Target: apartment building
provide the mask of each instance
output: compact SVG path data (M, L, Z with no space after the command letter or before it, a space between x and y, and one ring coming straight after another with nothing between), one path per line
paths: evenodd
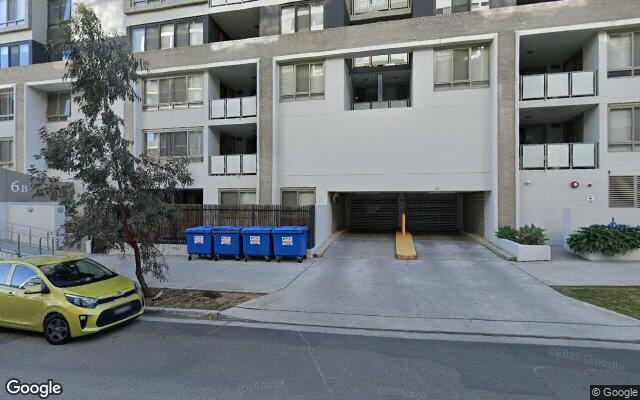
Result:
M562 244L568 230L612 215L640 224L640 2L636 0L309 0L84 0L93 5L107 29L126 34L134 51L151 63L139 88L141 102L118 104L136 152L161 156L188 155L194 184L179 194L184 203L316 205L316 244L336 230L387 231L397 230L400 213L404 211L411 231L465 230L492 239L497 226L533 223L547 228L552 244ZM52 129L79 115L68 94L69 84L61 80L64 62L49 59L42 49L47 39L55 40L55 22L69 17L73 0L0 0L0 167L26 172L41 145L37 133L42 125Z

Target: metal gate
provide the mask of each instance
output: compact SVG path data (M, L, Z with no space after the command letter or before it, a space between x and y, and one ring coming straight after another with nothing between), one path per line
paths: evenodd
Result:
M459 194L452 193L448 194L405 194L405 205L407 220L407 227L410 232L456 231L461 229L461 216L460 199Z
M383 231L394 232L398 227L398 194L359 194L349 196L347 213L349 220L348 225L352 231Z

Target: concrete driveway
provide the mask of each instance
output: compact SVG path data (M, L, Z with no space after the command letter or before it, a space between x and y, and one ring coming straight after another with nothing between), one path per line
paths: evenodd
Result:
M264 322L370 329L565 338L636 341L640 340L640 321L566 297L495 255L482 246L462 236L424 236L415 238L419 260L402 261L393 259L394 238L390 235L359 235L349 234L341 237L329 248L323 257L316 260L285 288L227 311L224 316Z

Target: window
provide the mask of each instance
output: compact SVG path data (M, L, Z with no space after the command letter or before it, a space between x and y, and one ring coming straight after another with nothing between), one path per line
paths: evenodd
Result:
M202 107L203 103L203 75L189 75L187 76L171 77L156 79L148 79L144 81L144 110L195 107Z
M610 152L617 152L640 151L640 104L616 106L609 109L608 128L608 148Z
M353 59L352 64L353 68L372 67L379 67L390 66L405 65L409 63L409 53L398 53L396 54L390 54L378 55L362 57L357 57Z
M612 77L640 75L640 32L628 32L626 33L609 35L608 44L608 76Z
M12 27L24 24L26 21L26 14L25 10L26 0L0 0L0 28Z
M5 68L19 66L30 65L30 46L26 43L22 44L15 44L4 46L0 46L0 68Z
M13 168L13 140L11 139L0 138L0 167L9 169Z
M409 0L352 0L352 14L362 14L371 12L393 10L393 9L408 8L409 6Z
M324 23L324 8L322 4L309 3L301 5L285 7L281 8L281 34L300 32L322 30Z
M202 45L204 37L203 20L198 18L198 20L175 22L171 22L134 28L131 31L131 39L133 52L137 52L164 49L193 45Z
M5 120L12 120L14 117L14 105L13 90L8 91L0 91L0 121Z
M22 288L26 283L33 279L38 277L35 271L30 268L21 265L17 265L15 269L13 275L10 286L18 288Z
M251 205L256 204L256 194L255 190L224 190L220 192L220 205Z
M489 0L436 0L435 13L438 14L447 14L472 11L489 9Z
M324 98L324 63L314 63L310 64L306 63L305 64L283 65L280 68L280 75L281 101L305 99Z
M47 98L47 119L49 122L62 121L66 121L71 114L71 94L68 92L62 92L58 93L48 93Z
M7 280L12 269L12 265L11 264L1 263L0 266L0 285L4 285L7 286L8 284Z
M315 189L282 189L282 205L287 206L300 206L315 205Z
M61 22L68 21L71 16L71 0L48 0L48 25L51 26L59 24Z
M484 86L489 84L489 51L488 46L479 46L477 47L454 49L435 50L434 55L434 83L436 88L444 87L473 86L480 85Z
M614 208L640 208L640 176L609 176L609 207Z
M202 128L190 128L186 129L143 131L145 142L145 153L150 156L159 157L185 156L195 160L202 160L203 152L203 141Z

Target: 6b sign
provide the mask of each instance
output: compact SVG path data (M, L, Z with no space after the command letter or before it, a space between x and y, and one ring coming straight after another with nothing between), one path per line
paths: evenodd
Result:
M18 181L13 181L10 186L10 188L11 192L16 193L27 193L29 189L28 185L24 184L17 180Z

